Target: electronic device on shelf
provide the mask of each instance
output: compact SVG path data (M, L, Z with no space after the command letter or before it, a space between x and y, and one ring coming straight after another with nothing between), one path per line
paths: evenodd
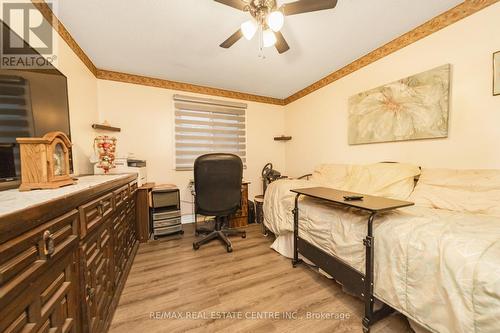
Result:
M146 167L146 162L145 160L133 159L129 159L131 158L127 159L127 166L130 167Z
M139 187L147 183L147 171L146 164L147 166L146 160L133 159L127 158L116 158L114 163L116 167L109 170L109 174L118 174L135 173L139 176L137 178ZM98 167L97 162L94 166L94 174L104 174L104 170Z
M161 186L153 188L151 192L151 201L150 199L151 212L150 217L152 234L154 240L161 236L171 235L177 233L183 234L184 232L182 228L181 219L180 197L180 193L179 189L173 186L166 186L162 187Z

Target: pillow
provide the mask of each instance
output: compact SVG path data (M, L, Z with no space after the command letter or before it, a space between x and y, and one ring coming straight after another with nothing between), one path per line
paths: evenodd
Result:
M348 166L344 164L323 164L316 167L310 179L311 181L330 187L339 189L343 187L347 177Z
M468 213L500 216L500 170L463 170L441 169L424 169L410 199L417 205L426 207L449 210Z
M347 180L344 185L343 189L350 191L379 196L404 200L408 198L414 189L415 184L414 180L420 173L420 168L414 165L401 163L377 163L366 165L354 165L349 167Z
M374 163L376 164L362 165L326 164L318 166L314 171L310 180L328 187L350 191L404 200L408 198L414 188L414 178L420 174L420 169L418 166L401 163Z

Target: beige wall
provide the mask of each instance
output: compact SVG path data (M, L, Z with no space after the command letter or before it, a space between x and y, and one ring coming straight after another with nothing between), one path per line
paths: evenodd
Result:
M192 196L186 191L189 180L193 178L192 171L174 171L174 106L173 97L175 93L199 96L195 94L190 94L163 89L109 81L98 80L98 105L100 122L106 120L111 124L122 128L122 132L115 135L118 139L117 154L124 156L130 153L148 161L148 180L154 181L158 183L174 183L182 190L183 208L184 215L190 213ZM269 161L273 163L278 170L285 170L285 144L273 141L273 137L284 133L284 107L258 103L248 102L247 116L247 168L244 172L245 179L251 182L250 189L250 200L254 195L261 194L262 185L260 179L260 173L263 166Z
M59 48L58 69L67 77L71 132L72 138L75 174L90 174L94 172L90 163L89 159L93 151L93 141L95 134L90 125L98 120L97 101L97 80L94 76L67 45L64 41L59 40Z
M492 97L492 53L500 50L500 3L499 3L427 37L346 77L327 86L291 104L286 107L286 124L287 134L293 136L293 140L287 144L286 153L287 172L291 175L298 175L311 171L316 164L331 162L349 162L404 161L430 167L471 168L500 168L499 144L500 140L500 96ZM348 98L357 93L442 65L447 63L452 64L452 89L449 134L448 139L443 139L350 146L347 142L347 124Z

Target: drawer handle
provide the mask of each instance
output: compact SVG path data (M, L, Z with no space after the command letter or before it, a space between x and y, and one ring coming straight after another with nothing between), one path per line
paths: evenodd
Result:
M98 205L97 206L97 210L99 215L103 215L103 208L104 204L103 201L100 201Z
M86 291L87 289L87 294L89 298L93 298L95 294L95 288L93 288L89 286L87 286Z
M54 237L52 233L48 230L46 230L43 235L44 247L44 254L47 256L51 256L55 251Z

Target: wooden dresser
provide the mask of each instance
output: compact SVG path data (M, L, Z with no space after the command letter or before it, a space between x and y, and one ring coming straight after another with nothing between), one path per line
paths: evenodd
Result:
M0 332L107 332L137 249L137 238L135 214L137 185L136 176L128 175L118 177L52 200L0 216Z

